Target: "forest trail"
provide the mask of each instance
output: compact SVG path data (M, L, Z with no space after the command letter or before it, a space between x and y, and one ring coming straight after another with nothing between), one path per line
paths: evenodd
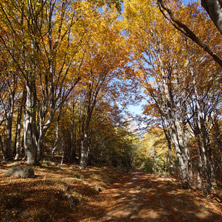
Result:
M12 164L0 166L0 221L3 222L222 222L222 203L213 196L204 197L201 191L197 190L187 190L181 189L181 185L175 178L166 176L157 176L138 171L128 173L109 167L90 167L85 170L81 170L78 166L71 165L57 166L49 166L35 167L36 178L27 178L27 179L12 177L9 178L4 176L5 172ZM73 198L73 204L71 205L67 198L68 193ZM101 192L95 189L95 185L101 188Z
M178 183L171 178L166 178L156 177L137 171L122 177L118 183L112 184L110 188L103 190L94 200L87 202L88 209L84 214L83 218L78 221L85 222L147 222L145 221L153 222L157 221L170 222L188 222L207 221L222 222L222 208L221 204L215 202L209 201L199 193L189 190L180 189Z

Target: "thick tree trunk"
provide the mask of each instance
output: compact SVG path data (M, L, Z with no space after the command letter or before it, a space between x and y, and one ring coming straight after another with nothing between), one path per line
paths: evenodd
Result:
M176 151L177 157L179 161L179 165L182 178L182 184L184 188L189 188L190 186L190 181L191 177L189 169L189 160L190 160L188 148L184 142L184 139L185 135L183 135L183 132L180 125L181 124L177 117L176 108L174 104L174 98L173 100L171 89L172 91L172 86L170 86L171 82L171 77L169 73L167 77L162 69L163 79L163 85L166 98L165 100L166 104L165 103L166 109L166 115L165 120L167 124L167 128L168 128L170 134L170 138L171 138Z
M201 0L201 3L202 5L205 9L209 15L211 19L222 35L222 0Z
M167 127L163 126L163 128L166 140L167 140L168 148L168 168L171 175L173 175L173 157L172 152L171 139L169 133L169 131L165 128ZM163 120L163 117L162 120L162 125L164 125Z
M32 89L30 85L32 83L28 83L26 87L27 94L26 97L26 105L24 113L24 122L23 120L24 126L23 125L24 131L24 147L27 159L27 164L32 165L36 165L37 163L37 147L36 128L36 123L35 116L36 118L35 103L35 99L33 95L35 89L33 83L32 85Z
M200 152L200 156L202 163L202 171L204 176L206 180L206 184L205 191L206 194L210 193L212 185L211 182L211 165L209 159L210 158L209 153L208 141L207 141L209 137L205 124L206 119L204 116L204 105L203 101L201 104L201 99L198 90L196 77L193 69L191 65L190 66L190 70L193 80L194 91L196 106L196 113L195 124L196 128L194 134L197 140L199 146Z
M183 188L189 188L190 186L190 179L188 161L187 157L184 152L184 148L179 144L178 139L176 133L173 129L172 134L172 140L176 151L177 157L179 161L179 165L182 178L182 184Z

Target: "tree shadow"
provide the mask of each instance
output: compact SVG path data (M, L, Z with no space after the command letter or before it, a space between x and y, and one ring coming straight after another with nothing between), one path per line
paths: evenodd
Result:
M216 205L199 194L189 190L182 190L180 186L174 181L169 178L156 178L140 172L136 172L131 174L117 173L113 173L113 180L117 177L116 182L108 184L104 187L100 193L96 192L91 185L84 180L79 183L75 180L69 180L67 191L71 193L74 199L74 206L71 206L65 193L63 185L69 176L73 176L72 172L62 170L56 168L52 175L60 174L61 173L64 179L44 179L44 173L33 179L9 178L4 178L0 184L0 221L45 221L50 222L54 221L63 222L61 221L70 222L76 221L81 222L119 222L123 221L128 222L158 221L175 222L181 221L182 222L216 221L217 222L222 221L221 211L222 205ZM103 176L106 171L102 172L94 169L82 172L89 180L93 179L92 174ZM45 168L46 172L52 172ZM112 174L112 170L108 173Z
M114 184L103 195L107 196L111 195L113 199L110 204L104 207L105 211L104 215L96 216L93 221L104 221L111 222L130 221L134 222L157 221L184 221L191 222L206 221L210 222L215 221L222 221L221 212L222 207L218 205L218 209L214 209L215 206L207 204L208 203L207 199L195 193L188 190L182 190L178 184L171 181L164 180L160 181L153 179L149 176L142 173L138 173L132 174L132 179L126 178L122 178L122 182ZM83 220L87 222L87 217Z

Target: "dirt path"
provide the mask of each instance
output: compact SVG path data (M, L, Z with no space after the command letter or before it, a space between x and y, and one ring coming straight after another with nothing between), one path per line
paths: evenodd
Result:
M158 178L152 177L141 172L135 172L120 179L120 182L112 184L112 186L104 190L92 200L86 203L86 210L79 221L84 222L130 222L128 221L137 222L145 222L147 221L152 222L156 221L161 222L186 222L210 221L218 222L222 222L222 205L213 200L209 200L205 198L199 193L193 191L180 189L180 186L173 179L167 178Z

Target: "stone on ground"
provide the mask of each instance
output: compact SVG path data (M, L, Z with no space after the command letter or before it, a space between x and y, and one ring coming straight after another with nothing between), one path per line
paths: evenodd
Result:
M35 177L34 170L32 168L25 166L15 165L17 166L13 166L8 169L5 175L5 176L10 177L16 177L29 178L33 178Z

